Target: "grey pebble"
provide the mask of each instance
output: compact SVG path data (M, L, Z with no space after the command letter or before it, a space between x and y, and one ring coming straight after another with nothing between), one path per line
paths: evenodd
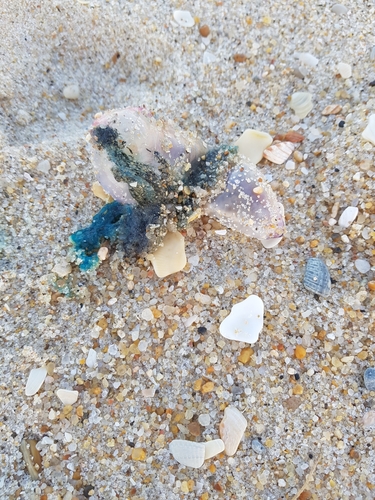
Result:
M264 445L257 439L253 439L251 445L254 452L258 454L262 454L265 450L266 449Z
M329 296L331 289L331 281L329 271L325 263L321 259L315 258L310 258L307 262L305 271L304 280L304 285L306 289L316 294L324 296Z
M364 381L366 389L370 391L375 391L375 368L370 368L372 367L368 368L367 368L364 373Z

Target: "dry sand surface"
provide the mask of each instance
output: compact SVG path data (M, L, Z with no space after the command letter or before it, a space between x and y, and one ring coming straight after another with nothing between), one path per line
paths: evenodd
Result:
M375 393L364 385L363 372L374 364L375 176L374 145L361 136L375 110L375 64L374 3L347 0L339 7L326 0L245 2L241 1L87 0L43 1L0 0L0 103L1 107L0 324L1 345L0 360L0 499L170 499L373 499L375 495L374 451ZM195 221L186 233L187 266L179 273L158 280L146 258L129 260L112 246L107 260L94 272L83 274L73 261L68 235L87 224L104 203L91 192L94 175L86 149L85 136L95 113L110 108L143 105L185 129L197 132L209 145L234 142L247 127L275 134L296 130L305 137L286 166L263 160L260 165L285 207L288 233L277 248L270 249L233 231L217 233L218 223L206 217ZM179 464L168 450L173 438L202 442L219 438L219 426L228 405L237 407L247 420L247 429L234 457L221 453L196 470ZM251 346L222 338L218 328L234 304L253 294L260 296L265 304L264 328L257 343ZM307 258L319 257L327 264L333 283L329 297L315 296L302 285ZM33 481L20 450L22 441L36 440L41 455L39 473ZM300 120L289 107L290 97L295 91L310 92L314 108ZM45 366L48 374L38 393L29 397L24 393L30 370ZM359 208L357 219L346 228L338 225L338 219L349 205ZM55 394L58 389L78 390L78 401L65 406ZM195 20L192 27L180 26L173 17L174 10L188 10ZM78 99L64 98L69 85L79 86ZM338 63L349 63L352 76L339 74ZM85 363L91 349L97 353L94 367ZM338 114L322 115L327 105L337 105ZM66 267L67 275L62 278L54 271Z

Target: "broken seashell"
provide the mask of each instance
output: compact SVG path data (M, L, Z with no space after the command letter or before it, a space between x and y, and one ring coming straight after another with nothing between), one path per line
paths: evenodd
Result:
M291 142L276 142L263 151L263 156L271 162L280 165L284 163L289 157L293 152L295 148L294 144Z
M225 447L223 440L219 439L215 439L215 440L208 441L205 443L205 460L209 459L224 451Z
M331 290L331 281L329 271L325 263L321 259L317 258L309 258L307 262L304 278L304 285L306 289L316 294L323 296L328 296Z
M260 240L264 248L269 249L274 247L278 245L282 239L282 237L278 237L280 238L273 238L266 240L260 239L262 240Z
M230 313L223 321L220 325L220 334L226 338L232 340L249 343L254 343L259 339L259 334L263 327L264 304L261 298L255 295L250 295L248 298L241 302L234 305Z
M238 153L244 156L249 159L252 163L256 164L261 161L265 149L272 144L272 137L267 133L259 131L252 129L246 129L243 133L235 143L236 146L238 146Z
M340 227L347 228L353 223L357 216L359 211L357 207L348 206L345 210L344 210L339 219L338 223Z
M313 109L312 96L309 92L297 92L291 95L290 108L294 110L295 114L302 119L306 117L309 112Z
M244 433L247 426L247 422L245 418L242 414L236 407L232 406L228 406L224 412L224 417L220 424L219 428L219 432L225 446L225 452L229 457L235 454L237 450Z
M294 54L299 60L301 62L307 65L308 66L313 67L317 66L317 65L319 61L316 57L309 53L298 53L298 52Z
M185 266L187 261L185 251L185 238L178 232L169 232L165 237L162 244L153 254L149 254L148 256L153 266L155 272L158 277L162 278L182 270Z
M47 369L44 367L40 367L42 368L32 369L29 375L26 386L25 391L26 396L33 396L38 392L42 385L47 375Z
M295 143L302 142L305 138L303 135L295 131L291 130L292 131L289 131L285 134L278 134L274 137L274 141L283 141Z
M206 448L205 443L199 443L191 441L185 440L181 440L177 439L170 442L169 449L176 461L183 465L190 467L197 468L201 467L203 465L205 458L205 454Z
M371 114L369 118L368 124L362 133L362 137L367 141L375 145L375 114Z
M173 13L174 20L181 26L184 27L192 27L195 25L195 21L190 12L189 11L181 10L175 10Z
M347 79L351 77L352 75L352 69L350 65L346 63L340 62L337 66L338 71L340 75L342 78Z
M213 217L223 225L231 228L248 236L266 240L281 237L285 230L284 210L282 204L278 202L275 194L256 167L246 162L239 162L229 173L226 185L226 190L211 201L203 210L205 214Z
M32 480L39 480L39 473L41 469L42 465L42 459L39 451L36 447L37 441L33 439L23 439L21 442L20 449L22 454L28 471Z
M72 405L77 402L78 397L79 392L76 390L57 389L56 394L57 396L64 405Z
M92 190L93 194L101 199L107 203L112 202L113 200L113 198L106 192L98 181L95 181L92 186Z
M322 112L323 117L324 116L333 115L340 113L342 109L342 106L333 104L334 105L330 105L326 106Z

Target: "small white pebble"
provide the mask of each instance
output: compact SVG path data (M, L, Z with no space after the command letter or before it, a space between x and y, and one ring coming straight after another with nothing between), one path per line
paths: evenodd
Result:
M147 308L143 310L141 316L143 320L147 321L151 321L154 317L152 312L150 308Z
M68 275L72 272L72 268L70 264L67 262L63 260L60 261L60 262L55 265L52 269L52 272L56 273L58 276L62 278Z
M348 11L348 9L343 5L339 4L335 4L331 7L331 11L336 14L341 15L346 15Z
M279 479L278 481L278 485L281 487L285 487L286 485L286 483L284 479Z
M142 395L146 398L150 398L154 397L155 393L155 387L150 387L152 388L148 388L142 389Z
M369 262L363 259L357 259L355 262L355 266L357 270L361 273L367 273L370 269L371 267Z
M16 121L18 125L24 126L28 125L30 123L32 118L30 114L27 112L23 110L19 110L16 115Z
M337 68L341 77L345 79L347 79L351 77L352 75L352 70L350 65L346 63L340 62L337 66Z
M206 427L210 425L211 419L209 414L201 414L200 416L199 414L198 421L201 426Z
M210 53L207 49L203 54L203 64L210 64L216 61L217 59L216 55L211 52Z
M190 27L194 27L195 23L194 19L189 11L179 10L175 10L173 13L174 20L181 26L186 28Z
M73 85L67 85L63 90L63 94L65 98L71 100L75 100L79 98L80 93L79 86L75 84L71 84Z
M148 348L149 343L145 341L145 340L141 340L138 345L138 348L140 352L145 352Z
M116 297L114 297L110 299L107 303L107 305L111 306L115 304L118 300Z
M100 247L97 254L100 261L103 261L107 259L108 253L108 248L106 247Z
M295 162L292 160L288 160L285 165L285 168L288 170L295 170Z
M48 173L48 170L49 172L51 166L49 160L43 160L36 166L37 170L44 173Z
M64 405L72 405L76 402L78 398L78 394L79 394L77 390L71 390L59 389L55 392L57 396Z

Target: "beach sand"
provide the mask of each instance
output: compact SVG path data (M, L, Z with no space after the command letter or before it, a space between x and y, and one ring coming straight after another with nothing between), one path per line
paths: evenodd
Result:
M374 495L374 393L364 387L363 372L374 365L375 174L374 145L361 137L375 106L375 63L374 4L347 0L342 9L325 0L252 2L232 1L97 1L0 1L0 59L0 189L0 333L2 345L0 353L0 498L36 500L79 499L247 499L372 499ZM94 175L84 140L96 112L126 106L143 106L202 137L209 146L233 143L248 127L275 135L295 130L305 137L288 167L263 160L259 166L284 204L288 231L279 246L266 250L260 242L223 228L207 217L195 221L186 233L187 268L178 273L159 280L145 257L130 260L113 246L98 270L83 274L74 263L68 236L88 224L104 203L91 192ZM207 440L219 438L219 426L228 405L238 407L248 424L237 453L231 458L221 453L196 470L176 463L168 448L173 439ZM234 304L255 293L265 304L264 328L253 346L222 338L218 328ZM304 268L309 257L319 257L327 264L333 283L329 297L317 297L303 287ZM22 440L37 440L42 462L38 480L32 480L20 450ZM313 108L304 119L298 119L289 106L291 94L298 91L312 94ZM25 387L31 369L47 366L48 376L36 396L25 396ZM338 225L339 217L348 206L359 207L358 217L347 229ZM64 406L55 394L58 388L78 390L78 402ZM190 11L195 26L181 27L174 19L174 10ZM79 98L70 101L62 93L69 84L79 86ZM349 64L353 75L342 79L337 68L340 61ZM90 348L96 351L96 367L85 364ZM327 105L340 105L339 114L322 115ZM63 265L71 271L63 279L53 271ZM367 272L358 271L358 258L369 263ZM296 359L296 345L304 346L306 356ZM209 37L199 34L203 25L209 26Z

